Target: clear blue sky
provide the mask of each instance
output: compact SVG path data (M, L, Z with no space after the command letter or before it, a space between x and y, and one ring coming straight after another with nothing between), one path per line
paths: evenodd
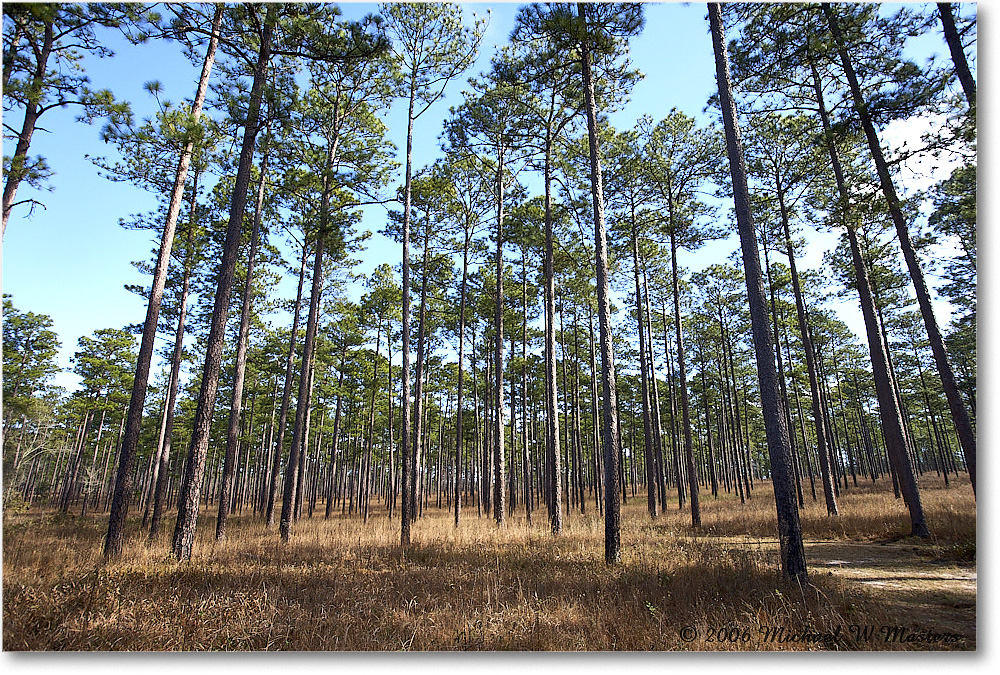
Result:
M13 212L3 244L3 292L12 294L16 308L50 315L63 344L59 362L67 368L79 337L98 329L142 322L145 314L144 301L124 288L125 284L148 284L148 278L137 274L130 261L151 259L156 242L148 232L125 231L118 220L155 208L154 196L128 185L103 180L84 155L107 155L114 151L99 140L99 127L75 123L73 110L57 110L44 115L42 124L50 133L35 134L30 152L45 156L55 173L50 182L53 191L39 194L22 185L18 197L37 197L47 206L28 218L24 208ZM647 4L645 31L631 42L633 62L646 76L636 87L626 110L611 117L616 128L630 128L639 116L647 113L660 120L673 107L703 120L702 109L715 88L714 63L704 4ZM112 89L118 97L130 101L138 119L152 115L156 106L142 87L147 80L160 80L164 85L165 98L176 101L193 95L198 66L186 61L175 44L155 43L133 47L108 33L109 42L118 54L111 59L87 59L86 68L94 87ZM449 106L459 103L465 78L451 85L446 98L417 122L414 156L416 168L432 162L437 152L437 138ZM465 77L485 71L497 45L504 44L511 31L518 3L493 3L464 4L468 13L484 14L491 7L491 20L481 56ZM400 246L374 233L360 269L367 272L382 262L399 263ZM725 259L736 247L735 238L707 245L695 255L689 254L679 263L697 269ZM803 267L818 268L824 251L832 247L836 235L813 233ZM397 102L386 116L392 139L399 148L405 144L405 111ZM385 224L385 208L367 208L362 228L377 233ZM376 10L375 4L340 3L346 18L354 18ZM862 327L855 302L843 304L842 318L858 333ZM62 386L75 389L77 378L68 372L57 380ZM290 279L276 291L286 297L294 293L294 282ZM944 51L931 37L926 48ZM21 123L16 111L6 123ZM4 154L12 153L5 139Z

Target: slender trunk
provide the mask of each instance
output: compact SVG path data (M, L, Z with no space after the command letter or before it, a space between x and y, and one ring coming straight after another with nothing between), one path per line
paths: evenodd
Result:
M824 2L823 7L851 90L855 110L864 130L870 151L876 165L880 183L897 235L915 292L939 374L967 466L974 493L976 486L976 439L966 407L959 390L950 364L945 344L939 329L922 269L911 240L909 232L887 163L883 154L877 132L871 119L835 15L829 4Z
M418 485L420 478L421 445L423 441L424 430L423 423L424 397L424 373L426 354L426 307L428 282L429 245L430 223L426 222L424 226L424 237L421 276L421 289L418 321L417 356L415 374L414 411L414 427L411 451L414 463L414 469L410 476L410 516L415 521L418 514Z
M262 97L271 51L271 40L276 22L277 8L269 4L265 17L248 109L238 169L234 187L222 261L219 268L218 281L197 407L189 449L189 457L178 505L178 514L173 541L173 555L180 560L189 560L192 552L205 467L211 423L220 372L233 276L241 238L243 220L259 122Z
M494 475L494 497L493 501L494 515L497 525L504 526L506 518L506 494L505 490L506 474L504 439L504 400L503 379L504 375L503 312L504 299L503 286L503 232L504 210L504 186L503 173L505 169L501 153L496 176L497 198L496 259L495 268L495 309L494 326L495 330L494 375L495 432Z
M369 516L371 477L371 465L374 441L375 405L378 382L378 376L379 354L381 334L381 319L377 325L376 344L371 385L372 390L366 434L365 463L365 473L363 511L363 517L366 523ZM346 355L346 339L341 354L342 369L338 381L338 391L342 391L343 379L343 366ZM328 506L327 517L329 517L329 498L327 498ZM331 464L334 459L331 455ZM333 443L336 444L336 437Z
M665 303L662 307L662 319L664 330L665 357L667 369L667 384L669 392L669 403L673 473L678 494L678 508L683 509L685 502L683 473L679 459L677 412L675 378L673 368L673 361L669 338L667 334L669 323Z
M163 403L160 421L157 447L150 459L152 472L147 485L143 489L145 500L142 524L143 529L148 527L153 505L153 497L158 481L165 441L165 433L168 414L168 407L169 391L172 385L174 374L172 368L168 375L167 390L164 394Z
M643 284L645 332L648 340L646 350L649 357L649 379L651 387L651 422L653 437L653 446L655 461L654 471L660 510L665 511L667 507L666 502L666 482L663 449L663 434L659 393L659 384L656 376L653 341L653 334L651 318L651 304L645 260L643 260Z
M800 509L804 507L804 502L801 484L801 474L796 446L794 428L791 418L790 403L787 391L786 378L783 364L781 344L781 334L779 328L779 317L776 300L776 290L770 276L770 268L768 260L768 249L765 241L764 247L765 259L765 271L767 272L775 341L775 357L782 401L787 425L789 432L789 441L793 464L796 492Z
M192 192L191 207L191 218L189 223L187 240L188 252L182 284L182 291L179 303L179 315L172 356L170 388L166 405L166 413L163 448L159 458L160 464L153 499L153 504L149 527L149 540L155 539L159 534L163 510L165 505L170 455L174 422L174 413L179 386L180 369L183 352L183 339L186 321L187 303L190 287L190 279L193 269L193 236L195 209L195 194Z
M557 378L556 373L555 328L555 289L553 221L551 188L552 138L547 134L544 171L545 205L545 251L544 266L545 288L545 347L546 451L549 480L547 487L549 496L551 529L554 535L562 531L561 462L559 431Z
M976 102L976 84L968 65L961 39L956 28L953 13L953 3L946 3L938 2L937 6L942 25L944 36L954 63L956 73L970 108L974 107Z
M230 498L237 469L237 451L240 439L243 394L249 337L249 325L252 312L253 278L257 254L265 193L268 158L268 153L265 149L260 169L260 179L258 189L255 214L252 228L237 343L237 349L234 367L234 382L228 423L226 447L216 531L216 541L224 540L226 536L226 526L230 508Z
M845 222L855 273L855 279L866 327L883 435L894 479L898 481L910 514L912 535L924 537L929 536L918 489L906 451L902 420L900 416L899 407L888 370L887 352L878 324L867 267L862 255L855 227L847 219L850 215L845 213ZM822 88L815 64L810 62L819 111L824 132L824 136L841 199L845 206L850 198L840 161L832 128L822 95Z
M132 470L138 445L141 422L161 303L166 281L176 226L195 142L190 141L184 146L179 159L166 217L144 324L123 439L120 450L108 526L104 544L104 557L117 557L122 553L124 524L132 491ZM214 61L224 6L220 4L216 8L213 19L211 38L208 46L191 112L192 120L197 121L200 117ZM258 107L268 55L266 40L261 42L261 59L258 63L254 84ZM254 105L251 101L244 138L244 147L249 143L251 148L248 159L241 156L241 162L250 163L256 134L256 121L253 117ZM240 199L239 213L241 222L245 194L241 198L234 192L233 211ZM231 218L229 230L234 230L232 247L238 247L239 233ZM5 229L8 215L8 209L5 192L3 223ZM250 170L247 165L242 186L245 193ZM223 265L220 275L220 291L226 276ZM230 254L230 233L227 229L227 247L225 253ZM224 297L228 304L228 287ZM235 250L230 256L235 263ZM214 390L211 395L214 403Z
M464 444L463 412L464 408L464 371L466 298L468 274L468 256L471 238L471 223L466 222L464 235L462 279L460 288L458 366L457 383L457 402L455 463L454 508L454 522L456 529L460 524L461 501L461 491L462 451Z
M710 411L708 391L706 380L706 365L703 351L699 348L699 358L701 362L701 373L703 402L705 414L705 427L707 439L708 459L711 487L713 497L718 498L718 480L716 466L716 461L713 450Z
M311 363L314 350L319 310L319 301L322 290L323 268L322 262L324 246L322 227L316 236L310 305L304 342L294 423L292 441L286 466L279 527L281 540L287 542L290 534L290 525L294 517L293 506L300 476L299 468L306 435L306 418L309 406L311 386L310 379Z
M650 415L650 396L648 382L647 356L645 348L646 342L644 335L643 304L640 283L640 274L638 256L637 232L634 203L630 210L632 235L632 246L635 288L635 303L638 334L641 378L641 388L643 419L643 445L645 462L647 487L647 509L650 517L656 518L658 514L656 495L655 461L653 455L652 429Z
M527 315L528 311L527 264L527 247L522 245L522 349L521 380L522 461L523 497L527 524L531 524L532 507L530 497L530 470L528 440L527 391Z
M611 307L609 288L609 269L604 209L603 181L601 169L593 75L591 68L591 49L589 38L585 37L581 43L582 76L588 133L591 187L594 213L596 278L602 371L602 432L605 467L605 559L607 564L621 563L620 520L621 497L618 477L619 459L619 444L617 414L618 409L611 327ZM583 22L587 22L587 9L585 4L577 3L577 11Z
M720 4L708 3L709 17L716 61L716 72L736 207L737 224L740 236L750 308L752 329L760 387L762 408L776 504L783 575L804 585L808 581L802 536L796 500L789 442L773 358L773 342L770 330L745 171L741 138L730 83L728 57Z
M408 109L402 232L402 355L401 378L401 441L400 445L401 463L401 547L410 546L412 517L410 495L410 475L413 470L409 447L411 431L410 384L410 273L409 248L411 207L413 126L416 90L416 71L410 73L409 105Z
M302 294L303 290L308 247L307 243L303 241L297 292L293 310L293 320L290 333L288 352L285 365L285 376L282 395L276 444L270 470L267 501L265 515L265 524L269 528L274 526L274 515L283 449L294 374L294 361L298 327L300 318Z
M692 527L701 528L701 518L699 496L699 484L698 475L693 453L693 444L690 417L690 407L688 395L682 325L680 311L679 284L676 255L677 247L675 234L673 226L670 233L673 295L674 301L674 316L677 347L678 373L682 407L682 423L683 427L692 520Z
M829 467L829 452L826 441L826 429L825 420L821 410L821 398L814 351L798 274L790 228L788 211L784 198L784 193L780 174L776 172L775 176L781 219L785 237L786 254L788 258L796 306L798 325L808 372L814 422L823 488L828 515L839 515Z

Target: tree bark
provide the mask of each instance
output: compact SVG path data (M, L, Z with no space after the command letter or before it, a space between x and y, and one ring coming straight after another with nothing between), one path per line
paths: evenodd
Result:
M675 232L672 226L670 234L675 329L677 346L678 373L682 407L682 422L684 433L685 455L687 467L691 514L693 527L701 528L701 518L699 496L699 485L697 469L694 459L690 415L690 407L687 389L687 383L682 324L680 312L679 284L676 255L677 248Z
M795 258L787 207L785 203L780 174L776 172L775 177L782 225L784 231L786 252L789 262L790 271L796 305L797 320L808 372L814 422L824 495L828 515L838 515L838 509L831 479L829 463L829 453L826 441L826 425L821 409L821 397L813 347Z
M855 110L864 130L870 151L875 163L879 179L913 285L943 388L947 398L958 437L960 441L974 492L976 484L976 440L969 416L952 371L944 341L939 329L931 302L930 294L905 221L886 160L882 151L877 132L868 113L858 80L844 42L835 14L828 3L823 3L823 8L850 86Z
M181 152L169 203L147 308L122 444L120 450L108 525L104 545L104 557L118 557L122 553L124 526L132 491L132 470L137 450L142 416L161 303L166 281L176 226L194 146L194 141L188 141ZM215 57L222 17L223 4L216 7L212 25L212 31L191 111L192 120L199 121ZM249 139L252 146L256 135L256 122L248 116L248 126L244 135L244 145ZM8 217L7 196L5 191L4 202L4 228ZM266 70L266 58L262 69ZM237 199L234 192L234 207ZM220 274L220 284L224 275ZM262 42L262 51L266 49Z
M607 564L621 563L620 520L621 499L619 478L619 443L617 417L617 397L611 327L611 313L609 288L607 239L604 212L603 179L601 169L593 75L591 65L591 48L587 36L581 42L582 75L588 134L591 186L594 215L596 278L600 340L602 393L602 423L603 453L605 464L605 559ZM585 4L577 3L577 12L586 25L588 12Z
M495 434L494 457L494 494L493 499L494 517L498 526L503 526L506 521L506 469L504 441L504 401L503 378L504 374L503 313L504 298L503 285L503 233L504 209L504 185L503 174L505 167L501 156L497 169L497 223L496 236L495 289L495 309L494 326L495 330L494 373Z
M294 377L294 366L295 348L300 317L302 293L303 290L308 247L304 240L302 247L297 292L293 310L293 320L290 333L288 352L285 365L285 376L280 409L276 443L272 460L268 485L268 492L265 516L265 522L268 529L274 525L274 509L276 500L288 413L290 402L291 390Z
M938 2L937 6L942 25L943 33L955 66L955 70L970 108L974 108L976 103L976 83L971 73L960 37L957 31L952 10L952 3Z
M429 243L431 225L428 220L424 226L424 235L421 276L421 291L418 321L417 356L415 375L414 410L414 427L411 452L414 463L414 469L410 476L410 516L415 522L418 512L418 499L419 465L424 432L423 423L424 398L423 393L426 345L426 304L428 284Z
M919 494L906 451L902 420L900 416L899 406L889 373L886 349L878 324L867 267L864 261L854 226L844 218L855 272L855 279L866 327L883 435L894 481L899 481L898 488L902 490L911 517L911 534L923 537L929 536ZM832 128L822 95L822 90L815 64L811 63L814 88L826 142L839 192L844 207L848 206L849 194L840 161Z
M303 350L292 440L285 475L279 529L281 541L288 542L290 534L290 524L294 517L294 502L299 483L300 473L299 467L306 437L307 415L310 403L311 386L310 377L317 330L320 298L322 293L324 236L326 234L321 227L316 236L310 304Z
M651 518L656 518L658 514L656 492L655 462L653 449L649 390L646 345L644 334L643 305L640 283L640 276L638 256L637 233L634 205L631 210L633 265L634 269L637 329L638 328L641 381L644 451L647 487L647 510Z
M464 445L464 427L463 422L464 400L464 373L466 300L468 273L468 255L471 238L471 223L466 222L464 234L462 278L460 288L458 365L457 384L457 403L455 465L454 506L454 526L459 528L461 511L462 463L462 452Z
M269 5L265 17L249 104L240 157L234 188L222 259L220 266L211 327L206 347L206 355L189 452L187 469L178 504L178 514L173 541L173 555L180 560L190 560L194 541L212 417L218 385L233 276L240 239L258 127L263 90L271 52L271 41L276 21L276 6Z
M716 72L736 207L737 224L740 236L750 308L752 329L761 394L761 400L776 504L783 575L801 584L809 583L795 493L788 431L781 406L780 392L773 357L773 341L770 332L752 214L750 207L742 144L730 82L728 56L720 3L708 3L709 17L716 62Z
M410 381L410 272L409 249L412 185L412 161L413 129L416 89L416 71L410 72L409 105L408 109L405 172L402 237L402 330L401 403L401 441L400 445L401 463L401 546L405 548L410 545L412 520L410 490L410 475L414 470L409 448L411 432Z
M171 364L171 377L166 408L166 417L163 436L163 446L159 459L160 464L153 496L153 504L149 527L149 540L154 540L159 534L163 510L165 505L170 455L174 422L174 413L179 385L180 370L183 353L183 339L186 320L187 302L193 265L193 234L195 211L195 196L192 192L191 207L191 215L188 231L188 252L182 284L182 291L179 303L179 315L175 338Z
M237 451L239 446L243 395L249 337L249 325L252 312L253 278L259 242L266 185L266 177L269 152L265 151L262 159L255 214L252 228L237 342L237 349L234 367L234 382L228 423L227 438L215 539L220 541L225 539L234 477L237 469Z
M549 480L548 485L550 523L552 534L559 534L562 529L562 507L561 460L559 431L557 378L556 373L555 326L555 292L553 224L551 183L552 143L551 138L547 135L544 171L545 203L545 251L544 258L545 346L546 451Z

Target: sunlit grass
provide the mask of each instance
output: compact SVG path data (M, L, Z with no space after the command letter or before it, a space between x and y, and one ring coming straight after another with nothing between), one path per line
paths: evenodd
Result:
M257 650L385 650L516 649L539 650L822 649L824 644L773 644L757 640L759 627L777 625L828 632L860 622L895 624L905 620L913 629L929 627L886 611L877 590L828 573L813 573L814 590L784 585L779 578L773 500L765 483L744 506L734 497L702 496L704 529L692 531L689 514L673 506L653 522L645 512L645 495L629 499L623 515L623 565L608 568L603 561L603 522L588 503L588 515L570 514L563 533L553 538L542 511L529 526L518 512L502 530L490 519L467 515L456 530L450 513L433 509L413 526L413 545L404 552L398 545L398 523L376 508L366 524L358 516L307 517L294 524L289 545L251 516L231 516L228 541L214 542L214 513L203 514L191 563L177 563L168 555L169 525L163 539L149 546L136 527L120 560L104 565L100 551L106 520L101 515L76 518L33 513L6 517L4 532L4 649ZM802 519L806 539L876 542L904 538L909 529L905 508L881 485L842 493L840 517L831 518L808 496ZM944 489L929 479L922 492L933 540L913 542L916 556L966 561L975 555L975 503L967 485ZM728 624L753 628L753 642L707 642L707 629ZM689 642L681 638L682 626L695 626L699 635ZM925 645L875 644L859 648L929 648ZM974 637L950 648L974 648Z

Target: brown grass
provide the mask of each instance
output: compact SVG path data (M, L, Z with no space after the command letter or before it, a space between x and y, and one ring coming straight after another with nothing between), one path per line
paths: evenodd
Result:
M570 650L975 649L975 503L967 485L946 490L928 480L922 491L933 537L929 542L909 539L905 510L893 497L866 487L841 495L841 517L826 518L825 508L808 500L802 517L814 588L805 590L783 584L778 576L773 501L765 484L745 506L733 498L703 497L703 532L692 532L688 515L674 508L653 522L645 513L645 496L629 500L623 515L623 565L608 568L603 562L603 521L593 516L570 515L563 535L551 537L541 516L530 527L518 516L503 530L473 514L456 531L447 513L434 510L414 525L414 545L405 553L398 547L398 524L378 513L365 525L356 517L300 519L287 546L251 517L232 517L228 542L214 543L214 515L204 514L192 562L180 564L168 557L166 539L150 548L137 532L122 560L103 565L100 552L105 517L59 518L49 514L12 514L5 519L3 542L3 648L9 650ZM910 643L854 640L851 626L900 626L925 633ZM778 629L810 636L806 641L783 642L766 640L766 631ZM943 643L926 632L960 634L960 641Z

